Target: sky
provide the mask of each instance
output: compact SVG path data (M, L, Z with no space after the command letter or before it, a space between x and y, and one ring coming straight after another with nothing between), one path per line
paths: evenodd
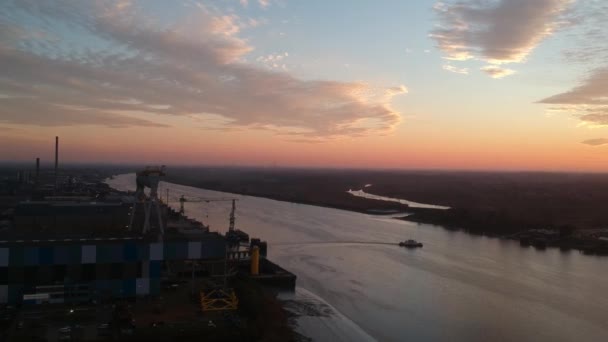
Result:
M608 0L472 0L420 1L228 0L218 1L172 0L70 1L2 0L0 14L0 161L52 161L55 135L61 138L61 161L118 163L311 167L503 170L608 171L608 39Z

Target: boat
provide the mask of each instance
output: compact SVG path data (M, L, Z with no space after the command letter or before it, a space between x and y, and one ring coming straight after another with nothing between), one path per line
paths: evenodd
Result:
M410 239L402 242L399 242L399 246L409 248L414 248L423 247L423 244L420 242L416 242L418 241Z

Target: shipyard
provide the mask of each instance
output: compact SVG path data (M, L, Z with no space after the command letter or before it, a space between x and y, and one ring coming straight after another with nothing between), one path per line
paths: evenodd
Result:
M608 340L608 39L608 0L428 0L424 1L146 0L1 0L0 10L0 342L109 341L285 342L520 341L559 342Z
M53 168L41 169L39 158L28 170L19 170L14 177L5 177L2 186L0 245L0 303L2 307L3 340L101 340L105 339L162 340L200 336L201 331L211 340L234 340L265 336L264 325L255 319L265 311L260 302L273 304L273 292L295 290L296 276L266 258L268 247L266 241L249 236L246 231L236 228L238 200L233 198L173 198L159 193L159 183L168 171L164 166L145 167L136 174L136 192L115 191L104 182L105 175L89 171L62 171L59 162L59 137L55 140L55 160ZM227 229L224 234L212 230L204 223L187 217L184 208L186 201L222 202L231 207L230 216L226 217ZM284 333L275 329L270 334Z

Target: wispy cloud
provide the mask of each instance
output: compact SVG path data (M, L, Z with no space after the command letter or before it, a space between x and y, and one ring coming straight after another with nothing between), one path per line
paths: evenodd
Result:
M41 101L37 98L13 98L9 99L0 100L0 122L14 124L23 124L41 126L84 126L88 125L103 126L115 128L123 128L136 126L143 127L170 127L167 125L158 123L148 120L133 117L129 115L116 113L114 109L109 106L105 110L93 109L89 106L80 106L63 104L59 105Z
M539 103L555 105L560 105L554 110L569 113L574 116L579 118L584 125L597 126L608 126L608 67L594 69L581 84L568 91L548 97L539 101Z
M578 86L570 90L544 99L540 101L541 103L556 104L583 105L608 105L608 67L596 69L590 73L586 79Z
M598 138L594 139L590 139L580 142L583 144L589 145L592 146L599 146L608 144L608 139L604 138Z
M608 59L608 46L605 42L608 32L608 25L605 24L608 22L608 2L600 0L596 1L583 1L579 2L580 6L576 6L573 15L573 20L579 24L575 29L568 32L568 39L569 43L566 49L562 51L565 58L568 63L580 63L586 66L596 67L600 67L604 65Z
M285 61L289 56L288 52L283 52L285 53L271 54L257 57L255 61L259 63L270 69L279 69L286 70L288 69Z
M521 63L542 40L551 35L562 26L567 25L563 17L573 0L500 0L492 1L466 0L448 3L439 2L433 7L439 18L439 25L431 32L430 37L436 41L439 47L444 53L446 59L460 61L471 59L476 59L492 64ZM491 70L490 75L495 76L495 72Z
M583 1L573 10L573 20L578 24L575 29L568 33L569 45L562 53L569 64L580 63L590 69L577 86L567 91L543 99L538 102L551 105L547 110L554 113L566 113L580 120L579 126L594 128L601 127L608 127L608 66L606 62L608 58L608 45L605 38L608 34L608 4L604 1ZM583 144L594 146L604 145L608 140L602 138L585 140Z
M3 68L0 84L0 93L7 97L0 99L0 120L9 123L33 125L75 125L92 124L113 127L140 126L163 126L153 121L161 116L176 116L221 117L225 119L220 129L247 128L271 130L279 134L321 140L389 133L400 121L400 114L390 106L392 97L407 92L404 87L378 88L362 82L348 82L301 80L287 73L263 69L241 62L255 48L240 35L245 20L237 16L218 13L199 5L199 10L170 27L163 26L135 5L120 6L83 2L68 6L60 1L31 2L19 1L0 8L0 24L17 27L16 32L30 29L8 19L15 11L37 19L46 32L58 33L57 25L67 25L84 39L99 42L95 45L75 48L72 44L47 44L39 38L15 39L17 43L3 45L0 49L0 64Z
M444 70L455 73L460 74L466 75L469 73L468 68L462 68L456 67L452 65L448 64L444 64L442 67Z
M491 77L497 79L505 77L511 75L515 73L515 71L510 69L499 67L501 66L490 65L488 65L481 68L480 69Z

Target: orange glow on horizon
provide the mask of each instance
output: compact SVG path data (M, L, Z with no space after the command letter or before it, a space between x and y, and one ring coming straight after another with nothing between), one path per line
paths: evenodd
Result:
M557 139L521 139L503 140L491 135L471 137L455 136L430 136L423 138L402 132L388 136L346 139L321 143L290 142L281 137L262 131L243 131L235 134L197 129L175 128L170 130L162 128L131 129L127 130L107 128L95 130L96 134L74 128L43 128L26 135L40 137L35 139L24 139L21 134L7 134L0 138L0 153L3 160L31 161L40 156L43 161L52 159L54 135L60 135L60 154L62 162L139 163L159 163L171 165L237 165L250 166L360 168L492 170L529 170L586 171L600 172L608 170L608 158L602 150L581 144L573 144Z

